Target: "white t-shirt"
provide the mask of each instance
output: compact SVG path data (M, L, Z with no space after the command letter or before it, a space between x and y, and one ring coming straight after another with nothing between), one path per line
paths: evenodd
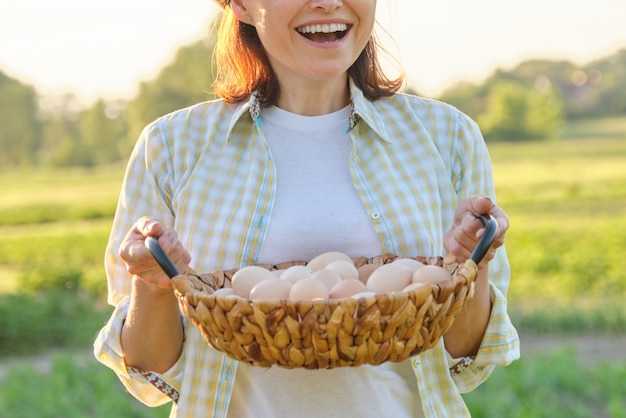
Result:
M380 255L382 250L375 229L353 185L349 164L352 148L351 138L346 132L350 107L328 115L309 117L293 114L275 107L264 111L261 129L269 144L276 171L276 196L267 233L258 262L274 264L285 261L308 260L326 251L341 251L352 257ZM343 367L326 370L287 369L276 367L266 369L239 363L228 413L228 417L302 417L376 417L387 416L397 418L423 416L416 380L410 362L406 361L399 363L385 363L379 366Z

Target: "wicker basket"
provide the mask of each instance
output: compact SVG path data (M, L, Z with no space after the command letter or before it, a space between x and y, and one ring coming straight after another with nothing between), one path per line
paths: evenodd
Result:
M179 297L179 303L183 312L198 328L209 345L237 360L258 366L267 367L274 365L290 368L300 367L314 369L382 363L386 361L400 361L434 346L449 327L456 314L473 292L476 266L471 260L460 266L452 259L418 259L424 263L441 265L454 274L453 278L437 284L425 286L410 292L399 292L358 299L351 298L323 301L293 301L283 300L249 301L245 299L212 295L214 289L228 287L235 270L225 271L220 270L201 275L186 274L173 277L172 283ZM382 264L395 260L394 256L384 256L371 259L356 259L356 267L366 263ZM277 266L268 266L269 269L280 269L304 262L295 262Z
M299 368L316 369L364 365L377 365L387 361L399 362L435 346L450 326L464 303L472 297L477 270L477 263L491 243L483 244L482 254L478 257L474 256L460 265L453 257L414 258L426 264L436 264L443 267L452 275L450 279L431 285L424 286L412 291L383 294L357 299L351 298L321 301L300 301L278 300L250 301L246 299L212 295L215 289L228 287L236 270L217 270L207 274L197 274L191 271L179 275L153 239L148 246L166 272L170 275L182 311L197 327L210 346L236 360L262 367L279 366L287 368ZM391 262L397 258L391 254L368 259L364 258L353 260L356 267L369 263L380 265ZM262 266L271 270L282 269L306 262L292 262L274 266Z

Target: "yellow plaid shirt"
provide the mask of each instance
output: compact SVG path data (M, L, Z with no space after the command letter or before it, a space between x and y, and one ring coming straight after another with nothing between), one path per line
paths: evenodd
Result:
M153 216L177 231L183 244L191 252L193 269L202 272L254 264L259 255L271 213L275 189L275 174L270 152L262 132L263 113L254 94L248 102L238 105L229 105L220 100L203 103L166 115L148 126L143 132L132 154L124 181L106 255L105 263L108 277L109 302L116 307L109 322L100 332L94 346L94 352L99 361L113 369L128 390L146 405L158 406L171 400L137 371L126 368L120 345L121 328L128 309L131 278L117 254L121 241L137 219L145 215ZM490 161L486 147L476 124L455 108L439 102L402 94L372 102L367 100L358 88L351 84L352 112L346 126L354 144L350 164L355 186L380 238L383 251L403 256L432 256L444 254L443 236L452 223L455 208L462 199L480 193L495 197ZM502 247L490 265L490 278L493 307L490 323L476 358L452 359L442 344L415 357L412 361L426 417L455 417L470 416L460 394L470 391L487 378L497 365L506 365L519 357L519 338L507 315L506 295L510 273L505 251ZM226 417L237 363L208 346L194 326L184 319L185 339L182 355L172 369L158 377L180 395L172 410L172 417Z

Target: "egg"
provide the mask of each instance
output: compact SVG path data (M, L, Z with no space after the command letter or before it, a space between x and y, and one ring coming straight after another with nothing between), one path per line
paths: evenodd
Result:
M352 259L347 255L343 253L339 252L325 252L315 257L308 262L307 265L314 272L322 269L332 262L338 260L342 260L352 262Z
M289 299L294 301L303 300L328 299L329 293L325 284L318 280L311 277L302 279L293 284L289 293Z
M225 296L234 295L234 292L232 288L220 288L213 293L213 295L218 296Z
M264 280L267 280L275 278L274 274L264 268L257 266L246 266L236 271L231 280L231 287L236 295L244 298L248 298L251 290L255 285Z
M363 284L360 280L356 279L345 279L336 284L329 292L329 299L339 299L352 297L354 294L365 292L366 290L365 284Z
M271 271L276 277L280 277L285 270L286 269L276 269Z
M367 281L372 273L378 268L378 265L374 264L366 264L357 268L359 280L363 282L363 283L367 283Z
M302 265L295 265L291 266L284 270L280 276L280 278L288 281L294 283L299 280L304 278L309 277L314 273L309 267Z
M400 291L411 283L412 273L408 268L400 264L390 263L381 266L374 271L370 276L366 284L367 290L379 294Z
M324 283L329 291L334 286L338 283L342 281L341 277L336 271L325 269L312 273L311 277L316 279Z
M411 283L402 290L404 292L408 292L421 288L425 286L428 286L428 283Z
M368 298L376 296L376 293L368 291L364 291L366 292L362 292L352 295L351 298L353 299Z
M451 278L451 276L446 270L441 267L434 265L426 265L415 271L412 277L412 283L430 283L435 284L444 280Z
M250 300L261 300L284 299L288 299L292 284L290 281L279 278L273 278L265 280L258 283L251 289L249 297Z
M424 264L417 260L409 258L399 258L393 261L393 263L395 263L406 266L413 273L419 268L420 268L424 266Z
M344 260L336 260L326 265L325 269L331 270L337 272L341 276L342 280L351 279L358 279L359 275L357 269L354 265L352 260L348 261Z

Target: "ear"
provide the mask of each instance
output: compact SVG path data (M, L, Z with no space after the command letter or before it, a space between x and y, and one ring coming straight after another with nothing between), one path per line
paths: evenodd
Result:
M230 7L234 14L237 19L245 23L250 23L250 17L247 9L244 4L244 0L230 0Z

